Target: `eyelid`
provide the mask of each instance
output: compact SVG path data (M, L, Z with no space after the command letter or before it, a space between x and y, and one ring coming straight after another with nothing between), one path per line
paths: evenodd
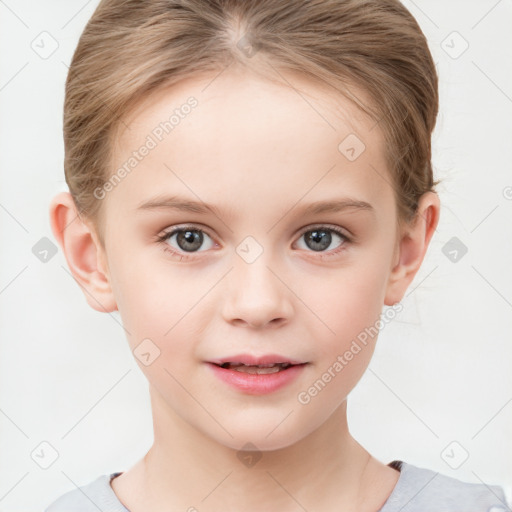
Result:
M301 236L305 233L314 230L314 229L327 228L336 232L351 241L353 240L354 236L352 232L346 228L337 225L326 223L316 223L305 226L298 231L295 236ZM202 224L190 224L184 223L174 225L170 228L162 231L156 238L160 239L168 235L170 236L177 231L190 229L191 230L199 230L205 232L213 241L216 238L209 232L209 228Z
M178 224L171 227L156 237L158 242L163 245L164 251L170 253L172 258L179 258L180 261L201 261L203 251L208 253L208 250L188 253L176 249L166 242L179 231L192 230L203 231L217 247L219 245L214 238L208 232L209 230L203 226L188 224ZM314 259L318 259L322 261L327 261L335 258L346 251L348 246L352 245L354 241L352 234L348 235L344 231L349 231L337 225L335 226L328 224L324 224L320 223L306 226L300 230L296 237L299 240L306 233L318 229L323 229L333 232L343 239L341 244L338 248L328 251L304 251L307 253L315 254ZM312 258L308 254L306 258Z
M318 223L316 224L311 224L301 229L298 233L298 235L302 235L307 232L317 229L326 228L333 231L338 233L338 234L342 235L350 241L354 236L349 230L343 227L337 225L326 223Z
M163 230L155 237L159 239L167 235L170 235L178 231L194 230L201 231L208 235L210 238L215 239L215 238L211 233L207 226L200 224L184 223L182 224L177 224Z

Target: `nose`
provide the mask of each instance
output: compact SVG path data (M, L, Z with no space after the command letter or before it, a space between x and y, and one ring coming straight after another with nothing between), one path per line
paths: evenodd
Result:
M235 254L234 267L226 278L225 298L222 306L223 316L226 321L235 325L244 325L254 328L261 328L268 325L274 328L283 325L289 321L293 312L293 306L290 299L293 294L287 285L285 277L281 275L275 264L267 258L265 252L256 261L249 263Z

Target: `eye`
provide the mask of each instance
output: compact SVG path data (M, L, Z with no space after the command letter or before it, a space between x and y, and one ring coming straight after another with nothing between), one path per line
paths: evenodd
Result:
M203 252L198 250L204 245L205 236L211 240L210 236L204 231L196 227L190 226L183 226L185 227L176 228L162 235L157 237L158 241L164 244L164 250L168 251L172 254L180 257L181 260L189 258L186 253ZM213 247L213 240L211 244L207 249ZM175 246L173 246L171 242L174 242Z
M210 240L209 246L202 249L207 250L216 245L208 234L203 230L194 226L182 226L171 230L161 235L157 236L157 241L163 243L165 251L169 252L174 256L179 257L180 261L186 260L191 257L186 254L204 252L199 250L203 245L206 238ZM319 226L314 226L302 231L299 240L305 239L306 249L312 249L308 252L314 252L319 253L319 257L323 259L335 256L342 251L346 249L351 240L340 228L321 225ZM337 237L341 242L337 247L330 251L326 251L335 241Z
M338 247L326 254L321 254L320 257L323 258L334 256L345 249L347 244L351 242L350 238L339 228L324 226L318 226L314 227L310 227L301 233L299 240L305 239L305 246L315 252L324 253L330 247L333 242L333 233L334 235L334 242L337 237L341 242Z

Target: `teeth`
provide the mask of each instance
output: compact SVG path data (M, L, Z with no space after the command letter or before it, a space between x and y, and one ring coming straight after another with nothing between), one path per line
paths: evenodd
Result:
M265 374L276 373L291 366L289 363L275 363L260 365L247 365L240 363L231 363L227 362L221 365L222 369L223 368L235 370L241 372L253 374Z
M251 366L247 366L243 365L244 366L237 367L233 369L239 372L254 374L266 374L275 373L279 372L282 368L278 365L270 367Z

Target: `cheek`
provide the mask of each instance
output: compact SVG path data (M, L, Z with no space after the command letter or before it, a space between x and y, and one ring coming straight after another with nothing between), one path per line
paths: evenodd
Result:
M317 345L319 353L332 354L333 350L340 351L355 338L368 327L375 325L382 311L386 279L386 261L361 261L342 270L336 270L320 279L302 281L302 285L297 294L308 308L304 313L316 320L317 327L316 334L323 341Z
M305 301L322 321L314 318L317 328L309 331L314 338L315 360L312 376L301 390L308 401L305 407L315 411L315 416L319 424L330 416L356 385L366 371L372 357L379 332L378 328L383 302L384 267L376 264L370 268L366 265L353 265L345 272L338 272L335 278L327 280L322 284L317 281L317 286Z
M177 283L171 283L168 273L154 264L137 257L132 253L128 255L118 255L112 259L111 284L118 308L132 350L143 338L160 339L175 324L175 315L170 315L170 312L177 312L180 308L180 298L175 290L182 289Z
M167 361L185 360L194 345L194 339L198 340L204 322L209 319L205 311L206 304L209 304L208 291L212 289L218 279L210 274L203 277L197 272L178 267L177 262L168 262L163 254L155 261L154 255L145 257L143 253L137 258L134 252L127 256L121 255L115 262L111 276L111 282L130 347L133 351L145 338L153 341Z

